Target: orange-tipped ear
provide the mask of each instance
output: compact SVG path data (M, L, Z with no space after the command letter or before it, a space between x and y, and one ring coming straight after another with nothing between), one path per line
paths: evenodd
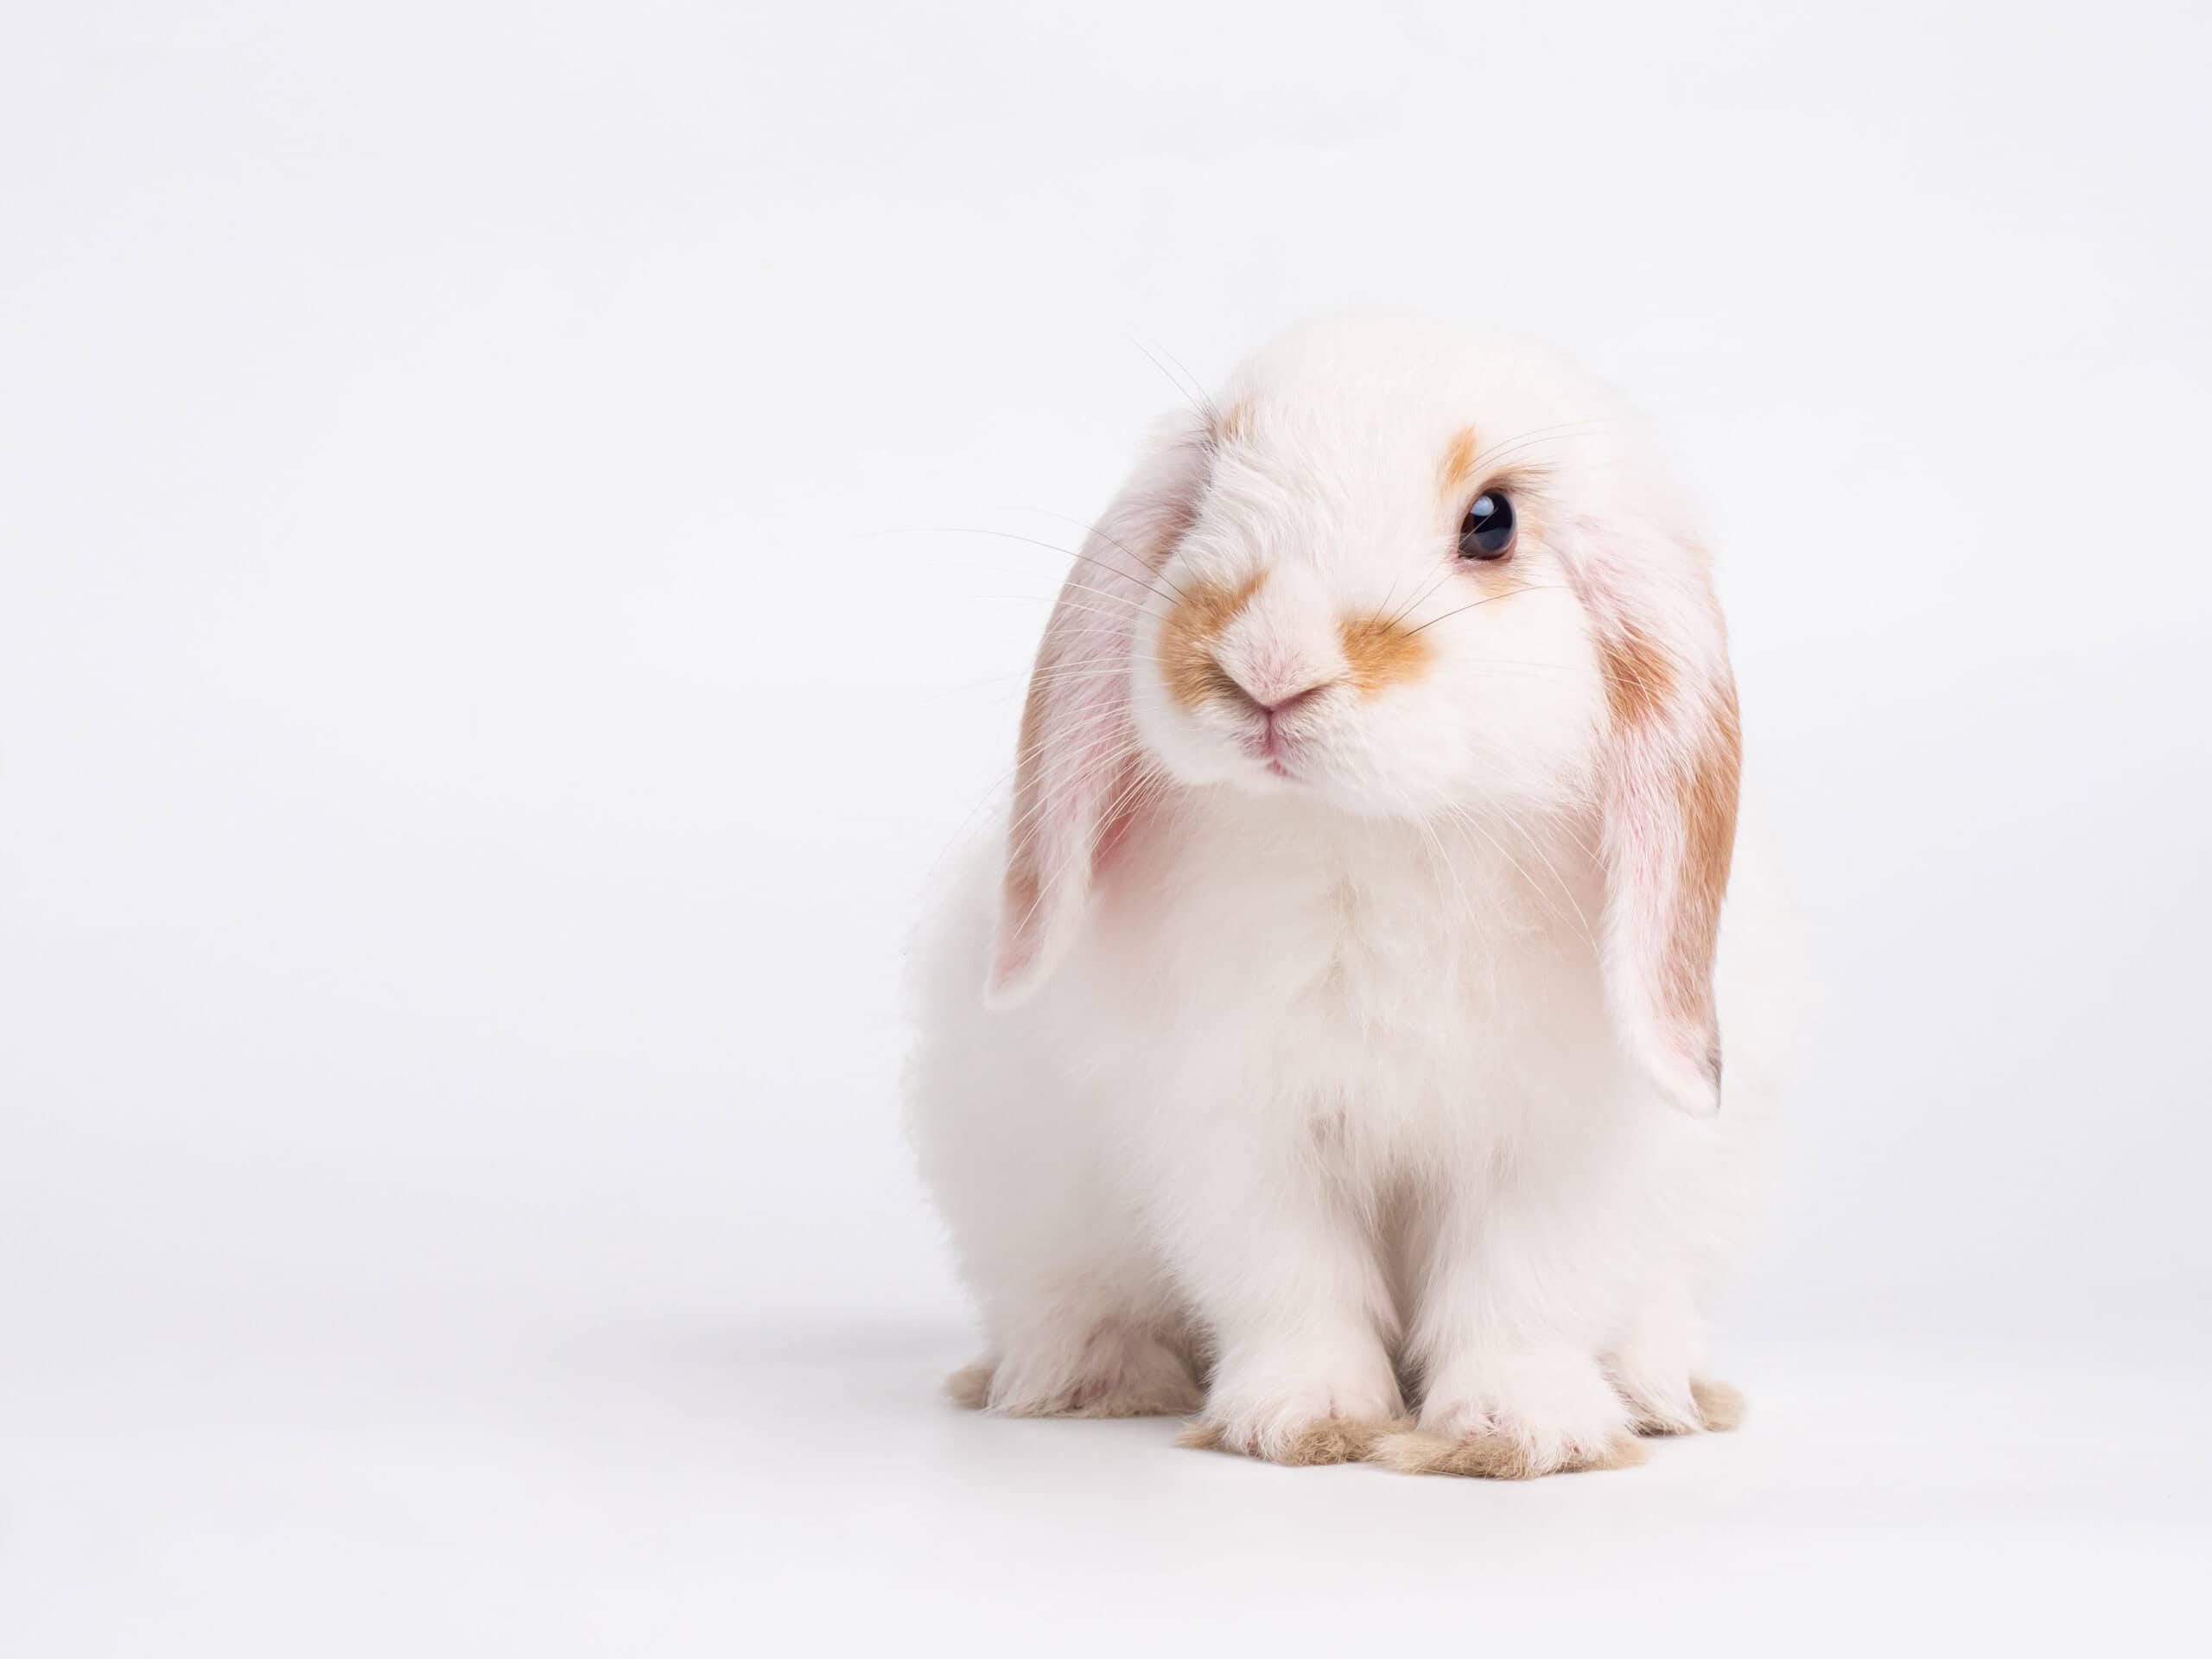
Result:
M1016 1003L1034 991L1062 961L1089 916L1095 875L1142 793L1128 681L1137 620L1164 564L1192 518L1211 454L1209 433L1193 427L1164 440L1147 456L1087 538L1061 590L1033 669L1021 726L1003 887L986 1001L995 1007Z
M1740 760L1739 718L1716 607L1707 590L1675 617L1678 623L1701 611L1700 639L1670 649L1634 622L1597 621L1612 733L1603 787L1603 849L1608 884L1604 957L1608 1000L1625 1046L1669 1103L1693 1115L1709 1116L1720 1107L1721 1052L1713 979L1719 923L1732 855Z

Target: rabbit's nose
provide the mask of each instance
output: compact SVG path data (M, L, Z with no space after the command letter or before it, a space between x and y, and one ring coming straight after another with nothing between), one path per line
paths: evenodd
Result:
M1224 690L1260 714L1269 716L1287 713L1338 683L1340 676L1291 675L1240 672L1217 659Z

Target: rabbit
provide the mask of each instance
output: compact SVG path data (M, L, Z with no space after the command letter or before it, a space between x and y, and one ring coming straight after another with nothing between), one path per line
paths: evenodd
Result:
M1738 1114L1725 1114L1713 964L1734 836L1741 738L1722 614L1687 507L1615 395L1535 348L1401 317L1308 323L1267 345L1204 405L1165 422L1079 552L1051 614L1027 688L1007 835L968 869L916 948L920 1031L910 1075L913 1140L986 1326L985 1355L947 1384L957 1402L1008 1415L1187 1415L1185 1442L1291 1465L1369 1460L1401 1470L1521 1478L1641 1462L1643 1435L1732 1427L1742 1398L1704 1373L1698 1305L1745 1181Z

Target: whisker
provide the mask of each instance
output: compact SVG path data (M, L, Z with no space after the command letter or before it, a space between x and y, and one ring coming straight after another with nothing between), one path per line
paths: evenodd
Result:
M1221 412L1201 383L1163 346L1160 351L1174 361L1183 378L1179 379L1145 342L1132 333L1124 330L1124 338L1150 362L1211 429L1218 429L1222 423Z
M1589 920L1574 895L1571 887L1544 850L1539 840L1525 823L1509 815L1506 821L1509 827L1517 830L1525 846L1544 866L1560 893L1573 912L1580 937L1587 943L1595 944Z
M1408 632L1415 634L1452 617L1482 606L1530 591L1565 591L1565 584L1531 584L1527 586L1518 587L1503 594L1494 594L1446 613Z
M1410 602L1389 619L1389 625L1394 628L1398 626L1457 574L1451 564L1446 564L1430 585L1415 596Z
M1482 837L1527 886L1532 893L1542 902L1554 918L1565 925L1567 918L1548 896L1544 888L1490 831L1472 811L1459 807L1452 810L1453 819ZM1587 924L1582 923L1583 936L1587 938ZM1579 906L1575 911L1580 920Z
M973 526L924 526L905 531L889 531L879 533L928 533L984 536L1018 542L1054 552L1074 560L1089 564L1157 594L1186 602L1188 596L1163 574L1134 572L1123 569L1084 552L1068 550L1055 543L1026 535ZM1159 580L1166 582L1170 593L1165 593L1154 582L1153 574L1159 574Z
M1035 508L1019 509L1057 519L1084 530L1087 534L1099 537L1165 581L1168 580L1164 572L1128 545L1104 531L1098 524L1048 510Z
M1052 873L1049 880L1039 882L1037 894L1022 918L1023 928L1033 919L1044 898L1065 876L1077 857L1091 857L1095 849L1080 842L1068 850ZM1139 766L1133 781L1116 794L1113 801L1096 816L1100 825L1110 824L1125 808L1134 804L1139 795L1154 779L1145 767Z
M1470 464L1470 471L1477 471L1506 455L1538 442L1563 441L1567 438L1588 435L1591 429L1602 428L1611 423L1599 417L1585 417L1529 429L1499 442L1479 453Z
M1471 911L1465 887L1459 877L1455 861L1451 859L1435 830L1426 818L1417 817L1412 820L1427 836L1445 872L1452 880L1462 913Z

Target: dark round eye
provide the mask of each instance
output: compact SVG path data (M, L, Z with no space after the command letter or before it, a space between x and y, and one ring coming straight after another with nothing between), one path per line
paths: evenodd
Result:
M1510 497L1501 490L1489 490L1478 496L1471 505L1459 530L1459 556L1468 560L1489 561L1504 557L1512 550L1516 531L1516 517Z

